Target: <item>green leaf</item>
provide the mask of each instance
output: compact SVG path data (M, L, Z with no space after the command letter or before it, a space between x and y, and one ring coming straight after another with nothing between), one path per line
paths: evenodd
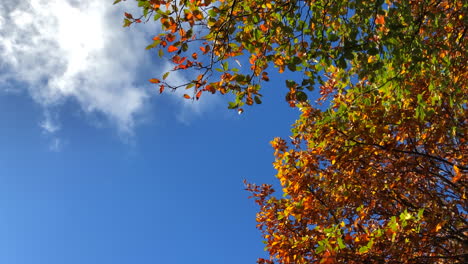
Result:
M296 70L296 65L293 63L289 63L287 66L290 71L295 72Z
M123 27L128 27L133 23L128 19L124 19L124 23Z
M224 71L228 71L229 67L229 65L227 61L226 61L222 63L222 66Z
M301 102L303 102L307 101L308 97L307 94L302 91L298 91L297 93L296 91L296 99Z
M371 55L377 55L379 52L380 51L376 48L371 48L368 50L368 54Z
M363 246L359 248L359 253L365 253L369 251L369 248L367 246Z
M158 45L154 43L149 45L144 49L148 50L156 47Z
M115 0L113 3L114 5L122 1L123 0Z
M293 88L296 84L296 82L292 80L286 80L286 86L289 88Z
M262 102L259 96L255 96L254 99L254 100L257 104L261 104Z
M238 104L234 102L229 102L228 105L228 109L236 109L238 106Z
M346 246L343 242L343 240L339 237L337 240L338 245L340 249L342 249L346 248Z
M409 220L413 217L412 216L405 208L404 213L403 211L400 215L400 219L403 220Z
M347 67L347 63L343 55L337 62L337 66L340 68L345 69Z

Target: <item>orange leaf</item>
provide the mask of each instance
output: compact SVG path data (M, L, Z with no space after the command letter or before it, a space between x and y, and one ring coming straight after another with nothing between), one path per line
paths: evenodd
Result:
M152 83L156 83L154 84L160 83L160 80L158 79L153 78L153 79L148 80Z
M174 57L173 55L172 61L177 64L181 64L188 58L186 57L180 57L179 55L175 55Z
M381 25L385 24L385 16L383 15L377 15L375 19L375 23L379 25Z
M461 174L459 169L455 164L453 167L455 174L453 178L452 177L452 182L454 183L458 181L462 176L462 172Z
M193 53L192 56L192 58L196 60L198 56L197 53Z
M181 38L184 38L186 34L186 31L184 29L180 28L179 30L179 34Z
M257 58L257 56L255 55L251 55L251 58L249 60L250 64L254 65Z
M169 34L166 36L166 40L169 42L171 42L175 40L175 35L171 34Z
M187 99L191 99L191 98L188 94L184 94L184 98Z
M196 100L197 100L201 97L202 91L201 90L197 92L196 96Z
M284 65L285 62L284 59L285 58L279 57L275 59L274 62L277 66L281 66Z
M206 90L212 93L213 95L216 91L216 89L211 85L207 85L205 86L205 90Z
M172 45L171 44L168 48L168 52L173 52L178 50L178 48Z
M203 15L200 11L196 10L192 13L194 14L196 19L198 20L202 20L203 19Z

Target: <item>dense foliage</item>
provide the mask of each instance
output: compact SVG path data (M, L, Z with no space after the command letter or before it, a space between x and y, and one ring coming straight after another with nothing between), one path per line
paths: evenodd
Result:
M467 28L468 2L460 0L283 0L279 1L265 0L179 0L137 0L143 15L137 18L126 12L124 26L155 19L161 24L162 31L147 48L159 48L160 55L169 54L175 70L183 70L197 77L185 84L176 86L166 82L167 75L149 80L157 84L161 93L166 88L188 88L191 93L184 96L189 99L197 99L205 92L234 93L236 98L229 108L239 108L261 102L261 86L270 79L269 72L288 73L292 78L285 83L286 99L290 105L300 107L302 114L294 126L291 145L279 138L271 142L275 150L277 175L283 188L283 198L275 197L271 186L246 184L260 206L257 218L272 259L258 261L265 263L468 263L468 234L466 194L468 167L468 109ZM309 90L318 89L322 97L312 103L308 98Z

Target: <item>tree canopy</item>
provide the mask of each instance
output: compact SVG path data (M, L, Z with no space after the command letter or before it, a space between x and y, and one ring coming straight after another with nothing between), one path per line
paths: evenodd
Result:
M198 100L204 93L232 93L237 97L228 107L243 111L242 106L261 103L263 87L273 73L282 73L292 77L284 84L286 102L302 111L292 131L291 144L280 138L272 141L276 159L275 164L284 195L278 198L270 185L246 184L260 206L257 220L271 258L258 263L463 263L468 262L468 235L466 193L468 168L468 114L467 24L468 2L460 0L302 0L243 0L166 0L136 0L142 11L139 15L125 13L124 26L156 20L162 27L147 49L158 49L161 56L169 56L175 71L184 71L196 77L186 83L175 85L166 81L169 72L149 80L158 86L159 90L187 88L186 99ZM321 97L316 100L308 100L313 89L318 89Z

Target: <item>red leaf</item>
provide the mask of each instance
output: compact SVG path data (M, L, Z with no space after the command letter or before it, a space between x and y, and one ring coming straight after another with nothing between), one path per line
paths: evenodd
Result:
M160 85L159 91L160 95L164 90L165 86L164 88L164 85Z
M132 19L133 17L131 16L133 15L125 12L124 14L126 18L127 16L128 19Z

